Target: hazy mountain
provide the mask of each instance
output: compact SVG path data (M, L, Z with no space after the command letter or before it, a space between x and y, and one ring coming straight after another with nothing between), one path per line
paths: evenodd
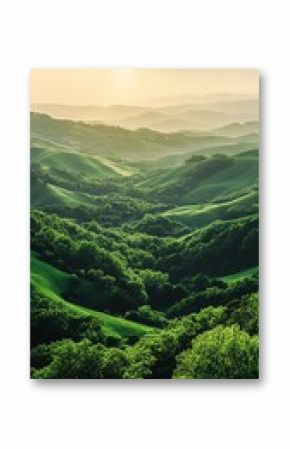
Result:
M191 95L187 94L175 96L171 96L155 98L150 100L150 104L156 107L162 106L184 104L207 104L213 102L217 102L247 100L257 99L257 95L253 94L239 94L223 92L218 93L212 93L205 95Z
M216 129L212 131L212 134L222 136L236 137L243 136L251 134L258 134L259 132L259 122L255 121L251 121L253 122L237 123L233 123L220 128Z
M47 114L54 118L65 119L118 126L129 129L137 129L141 127L146 127L163 132L172 132L180 130L191 130L195 129L206 130L223 126L236 122L257 121L259 113L257 99L242 99L234 97L229 101L213 101L213 97L209 97L211 102L182 103L159 107L146 107L134 105L114 105L105 107L89 105L85 106L71 105L43 104L31 105L32 112L42 113Z
M73 105L51 104L31 104L31 112L47 114L54 118L62 119L66 119L78 121L90 121L107 122L108 124L112 124L118 121L133 115L141 114L151 109L151 108L142 107L131 105L114 105L106 107L90 105Z
M221 112L206 110L187 109L182 112L177 110L175 114L171 112L170 114L166 113L155 112L155 111L143 113L136 116L130 117L120 121L119 125L125 128L132 129L137 129L141 127L147 127L151 129L165 132L169 132L179 130L201 129L202 130L224 125L232 121L232 118Z
M248 116L253 115L257 120L259 112L259 103L258 99L253 99L251 100L240 100L236 101L216 102L204 105L204 106L200 105L200 109L204 108L209 109L213 111L222 111L227 114L239 116L245 114Z
M169 118L168 115L154 110L150 110L152 111L147 111L143 113L127 117L119 122L119 126L126 128L132 129L136 129L144 127L148 128L155 129L158 124L164 122Z
M238 145L236 152L249 149L257 148L258 136L252 135L236 138L219 135L212 135L190 132L162 133L148 129L131 130L103 125L92 125L66 120L56 120L46 115L31 113L31 139L44 143L46 147L82 152L91 155L104 155L110 158L116 158L134 161L147 160L155 160L165 156L182 154L187 153L202 152L208 149L217 152L227 152L227 148Z

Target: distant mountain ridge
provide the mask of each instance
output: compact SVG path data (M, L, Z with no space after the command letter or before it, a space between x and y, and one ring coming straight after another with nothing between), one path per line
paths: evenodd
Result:
M137 129L141 127L148 127L151 129L163 132L174 132L180 130L189 130L196 129L207 130L228 125L233 122L258 121L259 111L258 98L237 99L229 101L213 101L205 103L194 103L176 104L160 107L128 105L94 106L46 104L35 104L31 105L31 111L49 115L54 118L118 126L129 129Z
M233 123L217 129L216 129L211 132L215 135L220 135L232 137L237 137L245 135L254 134L258 134L259 132L259 122L257 121L250 121L252 122L238 123Z
M166 134L148 129L129 130L125 128L102 125L92 125L80 122L65 120L57 120L43 114L31 113L31 137L33 141L45 142L45 146L56 147L66 150L75 151L91 155L102 155L107 157L127 160L131 161L156 160L166 156L198 152L202 152L207 149L212 149L216 152L227 152L227 147L238 145L234 152L258 148L258 135L254 134L238 137L230 137L226 135L215 135L210 133L190 132L178 132Z

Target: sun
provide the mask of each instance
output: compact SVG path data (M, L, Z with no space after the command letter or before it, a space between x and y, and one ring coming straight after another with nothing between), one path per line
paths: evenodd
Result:
M118 86L123 88L126 89L131 88L134 83L134 71L131 69L123 68L125 69L118 69L114 70L114 75L115 81Z

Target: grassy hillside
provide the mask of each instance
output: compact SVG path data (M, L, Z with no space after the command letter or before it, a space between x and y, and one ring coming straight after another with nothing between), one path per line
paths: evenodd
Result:
M248 277L253 275L257 275L259 271L258 272L258 267L252 267L247 269L236 273L221 277L219 279L229 284L235 283L236 281L241 280Z
M34 180L31 184L31 204L35 207L39 207L39 208L52 206L61 207L73 207L83 205L91 206L95 206L99 203L98 199L94 196L89 194L78 191L74 191L63 188L59 186L48 183L44 183Z
M257 184L259 163L257 151L250 151L229 157L218 157L214 156L204 160L188 159L185 164L177 168L170 170L164 170L154 173L154 175L141 182L139 186L156 195L169 200L172 199L179 203L188 204L198 204L212 202L241 191Z
M194 159L175 169L150 171L147 167L143 174L133 178L131 183L121 196L122 189L125 185L120 176L111 177L107 187L111 185L113 197L104 196L99 187L107 178L100 177L99 170L92 171L89 179L96 180L97 184L84 185L82 173L73 172L73 168L54 173L53 169L58 170L50 150L40 151L44 155L43 159L38 155L39 149L34 149L37 157L31 156L41 164L42 176L37 172L32 176L31 189L31 203L34 207L43 208L48 208L66 216L75 216L69 211L73 208L90 208L88 214L82 212L78 216L85 220L95 218L105 224L115 220L119 214L121 222L138 220L147 212L162 216L185 225L192 229L207 225L215 220L226 220L257 213L258 209L258 151L244 152L232 157L220 158L213 157L198 159ZM166 207L162 202L172 202L173 198L177 207ZM65 173L71 178L64 182ZM155 197L156 206L150 203ZM87 156L79 155L80 158L86 160ZM83 191L87 189L97 195ZM49 173L54 175L46 180ZM144 201L144 197L148 198L150 202ZM51 165L46 165L46 159ZM132 198L127 198L128 192ZM72 159L68 158L69 164ZM138 196L133 199L134 194Z
M137 336L139 337L153 331L151 327L147 326L101 312L93 310L77 305L71 303L65 300L64 294L68 286L71 275L62 271L39 259L35 253L32 253L31 258L31 281L33 286L39 294L53 301L59 301L67 308L78 315L87 316L93 316L97 318L102 322L104 330L109 334L116 334L124 337L129 336Z
M208 225L210 223L217 220L237 218L241 216L257 213L258 209L258 191L250 191L249 193L243 194L237 198L232 200L223 202L216 204L211 203L194 205L183 206L167 210L162 215L174 220L182 223L188 226L192 229Z
M90 125L79 122L74 122L67 120L55 120L48 116L39 114L31 113L31 136L33 140L45 142L51 147L55 146L59 149L69 147L71 151L75 151L91 155L105 157L110 159L115 158L131 161L156 160L162 157L170 155L201 151L212 148L220 147L220 148L243 143L243 150L257 147L258 137L256 136L249 141L247 135L237 139L232 137L208 135L208 134L188 132L176 132L167 134L147 129L139 129L134 131L117 127L101 125Z
M134 173L134 169L123 162L119 161L117 162L101 156L91 156L81 153L75 151L71 151L65 147L59 148L53 148L53 145L44 143L46 142L39 142L40 146L33 145L31 149L31 163L39 164L45 168L53 168L66 171L72 173L81 173L87 176L93 176L99 178L106 178L114 176L127 176Z
M181 154L171 154L167 156L162 157L157 160L148 160L134 163L135 167L140 170L145 169L149 172L150 170L167 169L176 168L182 166L191 156L196 155L200 155L208 156L220 153L228 155L236 155L243 152L248 151L254 151L258 146L257 142L258 138L255 134L237 137L235 140L235 143L223 145L224 144L218 144L215 146L211 146L200 149L196 149L192 151Z
M254 151L241 156L237 155L232 158L233 164L201 180L196 188L187 191L182 200L186 202L206 201L216 199L221 196L225 196L241 189L245 189L252 185L257 183L258 177L259 162L258 157L258 152Z

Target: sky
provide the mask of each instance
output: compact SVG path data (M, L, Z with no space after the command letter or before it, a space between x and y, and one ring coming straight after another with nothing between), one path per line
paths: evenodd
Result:
M239 95L258 94L259 73L254 69L136 69L123 69L32 69L31 74L31 86L30 91L31 103L54 103L72 105L98 105L105 106L115 104L125 104L148 105L156 103L160 105L170 102L179 102L188 96L201 96L219 93L230 93Z

